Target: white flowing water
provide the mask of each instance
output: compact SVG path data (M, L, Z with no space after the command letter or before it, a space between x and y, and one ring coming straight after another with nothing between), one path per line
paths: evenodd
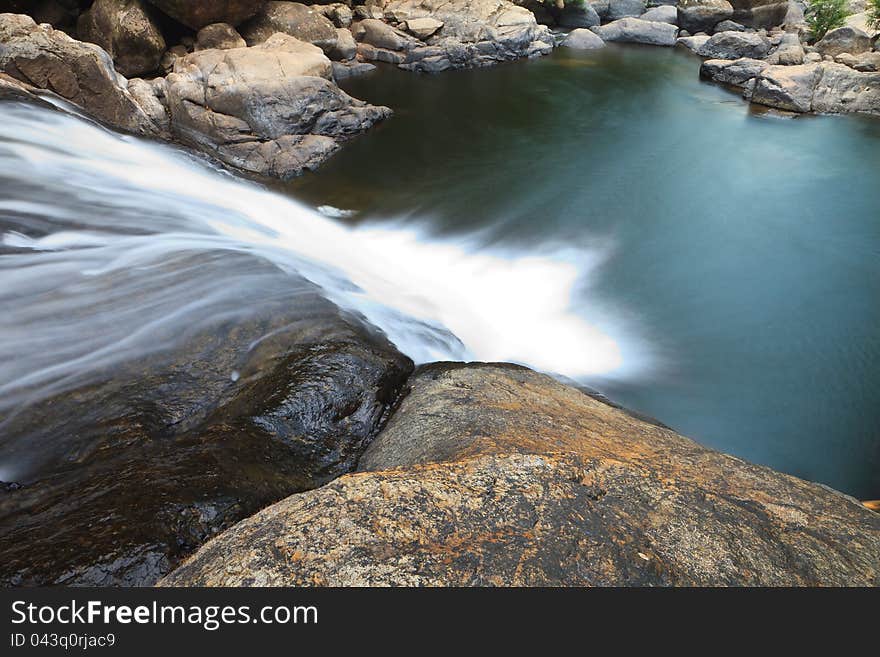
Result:
M1 103L0 110L0 412L86 382L94 372L169 346L187 329L248 312L240 303L243 294L260 295L260 276L233 263L232 253L302 276L323 290L323 296L382 330L398 348L418 362L467 359L516 362L577 379L626 377L647 364L647 353L617 314L590 297L590 277L614 246L600 241L588 252L561 247L540 253L504 252L481 247L479 235L447 241L389 222L354 229L339 222L345 213L329 203L319 211L216 168L176 148L114 133L71 114L17 103Z

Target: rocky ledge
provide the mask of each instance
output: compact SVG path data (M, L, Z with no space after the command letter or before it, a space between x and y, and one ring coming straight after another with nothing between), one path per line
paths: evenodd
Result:
M407 585L880 585L880 516L843 494L709 450L658 425L645 422L540 374L512 365L437 364L421 368L409 381L410 392L387 425L360 459L358 470L320 488L278 502L214 538L159 584L166 586Z

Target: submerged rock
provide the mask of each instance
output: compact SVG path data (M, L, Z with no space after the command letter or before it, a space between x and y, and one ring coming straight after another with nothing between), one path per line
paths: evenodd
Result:
M118 71L127 77L131 77L154 72L158 69L161 58L166 48L165 41L158 27L140 0L96 0L89 10L80 16L77 24L78 36L85 41L97 44L110 54Z
M652 22L634 18L624 18L608 24L590 28L605 41L637 43L662 46L672 46L676 43L678 28L674 25L662 22Z
M247 271L248 293L243 288L239 307L249 309L233 318L219 316L190 331L171 348L100 373L100 379L40 401L6 417L0 447L6 462L29 463L26 486L0 497L0 582L4 585L142 585L154 583L183 556L216 533L286 495L318 486L353 468L366 445L380 427L412 365L385 340L340 314L305 282L236 255L226 254L220 260L195 255L186 261L204 277L217 277L231 271ZM175 265L172 261L153 273L159 279L172 274Z
M160 135L161 130L128 92L128 81L115 71L112 60L106 51L95 45L74 40L65 33L47 26L38 25L28 16L16 14L0 14L0 71L33 87L48 90L81 107L98 119L116 128L143 135Z
M338 149L341 142L363 131L391 114L391 109L369 105L350 96L334 85L330 61L318 47L277 32L264 43L254 47L229 50L205 50L192 53L176 61L173 73L167 77L167 103L174 133L181 140L210 154L226 164L257 174L286 178L316 167Z
M422 368L410 382L411 392L363 456L356 474L347 475L319 489L287 498L217 536L160 583L167 586L449 585L879 585L880 517L842 494L709 450L660 426L646 423L547 377L515 366L439 364Z

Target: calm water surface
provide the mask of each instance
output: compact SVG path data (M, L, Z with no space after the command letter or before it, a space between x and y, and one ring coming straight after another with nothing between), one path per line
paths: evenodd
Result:
M663 48L615 47L593 54L560 49L551 57L487 69L421 77L389 68L345 85L352 95L394 108L395 117L352 143L317 172L286 187L298 200L354 211L348 221L361 225L393 221L442 238L476 234L486 248L538 253L562 245L603 251L604 261L589 272L590 303L613 310L637 336L629 352L642 361L636 375L596 377L587 381L624 405L653 416L709 446L868 498L880 498L880 120L862 117L790 117L750 111L737 95L698 80L698 58Z

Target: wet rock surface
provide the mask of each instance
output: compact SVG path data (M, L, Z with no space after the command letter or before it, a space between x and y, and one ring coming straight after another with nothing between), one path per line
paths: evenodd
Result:
M259 286L241 302L249 304L249 317L216 321L193 330L170 349L101 373L96 380L3 415L0 451L6 464L15 463L25 477L0 497L0 582L4 585L144 585L153 583L185 555L219 531L286 495L318 486L351 469L385 419L412 364L380 336L372 334L319 297L309 285L267 268L251 275ZM219 263L207 260L202 264L208 277ZM223 267L233 266L237 258L226 256Z
M880 584L880 517L842 494L704 448L662 427L647 423L534 372L510 365L437 364L421 368L409 383L410 391L384 430L363 455L357 473L346 475L319 489L292 496L243 521L211 541L161 582L165 586L220 585L246 586L281 585L875 585Z

